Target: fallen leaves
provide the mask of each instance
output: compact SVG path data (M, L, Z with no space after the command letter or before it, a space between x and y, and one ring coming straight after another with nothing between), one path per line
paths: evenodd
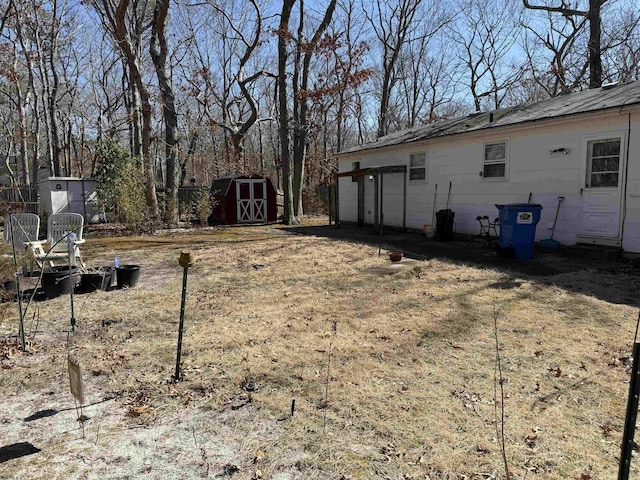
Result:
M130 406L125 416L130 417L140 417L141 415L151 413L152 409L153 408L147 405L143 405L141 406Z
M555 377L560 377L562 374L560 367L552 368L554 367L548 367L547 370L548 372L553 373Z

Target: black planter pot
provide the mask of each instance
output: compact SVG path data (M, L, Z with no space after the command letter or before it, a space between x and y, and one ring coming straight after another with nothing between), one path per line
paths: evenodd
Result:
M85 292L92 292L99 289L105 291L110 290L116 267L109 266L105 267L95 267L96 272L82 274L79 287L80 291Z
M74 289L78 281L79 273L78 275L77 267L71 267L71 282L69 278L69 266L58 266L47 268L42 275L42 287L47 298L53 298L62 294L69 293Z
M140 265L122 265L116 268L117 286L119 288L129 287L130 288L135 286L138 282L140 274Z

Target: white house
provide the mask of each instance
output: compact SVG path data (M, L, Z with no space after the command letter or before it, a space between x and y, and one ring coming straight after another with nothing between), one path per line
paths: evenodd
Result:
M338 196L339 221L378 226L382 213L383 225L420 230L426 224L434 224L433 212L447 207L455 212L455 231L472 235L480 232L476 216L485 215L494 218L499 216L495 204L536 203L543 205L542 216L536 232L536 240L550 237L559 197L564 197L559 213L554 238L565 244L587 243L617 246L627 251L640 253L640 81L621 85L613 85L558 97L528 105L469 115L465 117L404 130L339 153Z

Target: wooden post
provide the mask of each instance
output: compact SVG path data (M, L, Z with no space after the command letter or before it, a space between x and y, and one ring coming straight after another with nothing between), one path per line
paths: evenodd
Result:
M336 177L335 192L335 215L334 222L336 227L340 227L339 206L339 177Z
M380 216L379 227L381 232L382 232L383 224L383 204L384 200L383 191L383 187L384 173L380 173L380 205L379 212Z
M406 221L407 199L407 175L406 168L403 174L403 231L407 232L406 231Z
M329 185L328 188L328 193L329 213L329 226L333 225L332 224L332 216L333 212L332 205L332 200L333 190L331 185Z
M374 177L374 231L376 231L377 233L379 227L378 223L379 217L379 205L378 182L378 173L376 173Z

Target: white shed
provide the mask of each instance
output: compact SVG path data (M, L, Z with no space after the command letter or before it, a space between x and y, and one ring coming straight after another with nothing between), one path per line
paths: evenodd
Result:
M41 211L46 211L50 213L60 213L65 212L78 213L84 216L86 222L95 222L99 221L96 188L96 179L92 178L50 177L39 182L39 190Z
M397 132L374 141L339 153L338 199L339 221L378 225L380 212L384 210L384 225L421 229L426 224L434 224L433 212L444 208L449 195L448 207L455 212L455 231L475 235L480 231L476 216L498 217L495 204L521 203L529 201L543 205L542 217L536 232L536 240L549 237L559 198L563 197L554 238L565 244L587 243L621 247L626 251L640 253L640 81L621 85L609 86L554 98L528 105L481 113ZM405 166L407 174L384 175L383 171L392 166ZM371 175L349 177L349 171L370 169ZM383 178L384 195L379 195Z

